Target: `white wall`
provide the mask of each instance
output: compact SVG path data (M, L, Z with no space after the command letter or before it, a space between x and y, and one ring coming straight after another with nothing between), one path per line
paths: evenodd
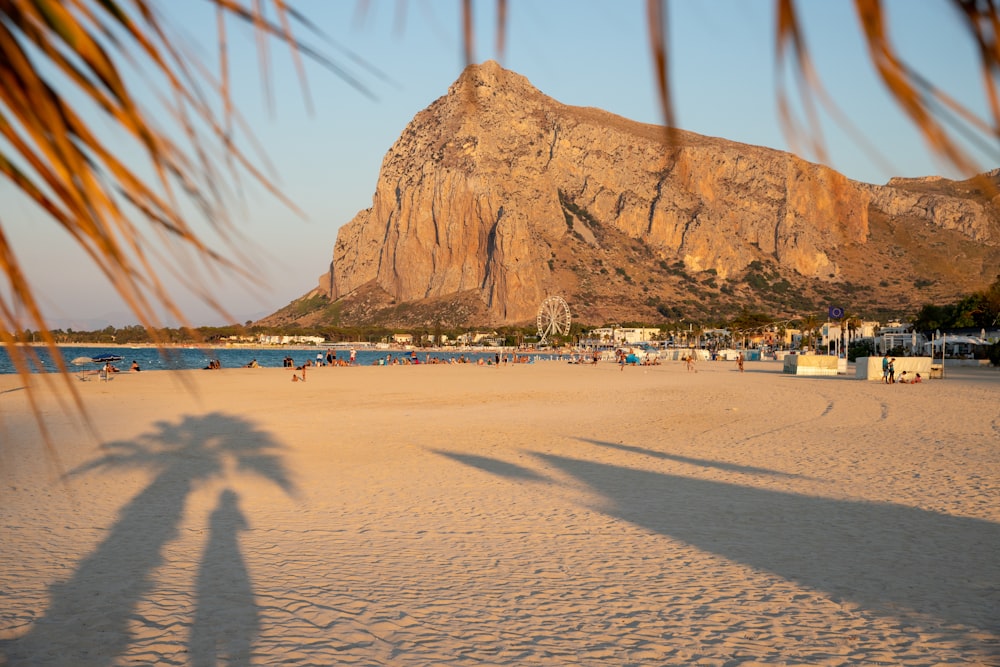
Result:
M897 380L905 369L908 376L920 373L923 379L930 379L930 373L932 362L931 357L896 357L894 362L895 376ZM859 357L856 361L856 378L871 381L882 381L882 357Z

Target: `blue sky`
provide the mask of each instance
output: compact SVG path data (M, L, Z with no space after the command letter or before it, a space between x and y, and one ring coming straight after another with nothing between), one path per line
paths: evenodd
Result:
M236 100L274 168L273 178L306 215L300 218L245 178L244 205L233 209L241 234L238 248L252 257L252 270L263 286L251 289L234 276L201 276L238 322L274 311L313 288L329 263L338 228L371 203L382 158L415 114L444 94L464 68L459 0L368 0L306 0L295 4L335 41L336 47L300 32L370 90L370 98L320 66L307 63L308 89L313 108L311 114L286 49L274 43L271 50L272 102L262 87L258 58L248 30L233 23L230 42ZM598 107L637 121L658 123L663 120L655 93L644 0L510 0L506 50L498 51L493 0L476 0L474 62L493 59L528 78L539 90L566 104ZM697 133L786 150L790 148L777 114L773 0L713 0L669 3L671 73L677 126ZM818 73L831 95L882 156L883 166L825 116L823 126L831 166L857 180L882 184L892 176L957 175L939 163L875 78L850 1L801 1L802 20ZM131 321L117 297L59 229L20 200L8 183L0 182L4 225L49 315L57 324L77 322L78 329L103 318L120 324ZM891 35L906 60L953 97L981 113L985 107L975 55L952 9L940 0L886 0ZM202 0L163 2L171 23L215 65L215 22ZM174 295L194 324L223 324L222 318L180 288ZM356 65L342 48L350 51L383 76ZM816 160L818 156L797 149L804 158Z

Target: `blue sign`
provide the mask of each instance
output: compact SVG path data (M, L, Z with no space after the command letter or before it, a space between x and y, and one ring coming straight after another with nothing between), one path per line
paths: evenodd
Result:
M843 308L839 307L829 307L829 319L840 319L844 316L844 312Z

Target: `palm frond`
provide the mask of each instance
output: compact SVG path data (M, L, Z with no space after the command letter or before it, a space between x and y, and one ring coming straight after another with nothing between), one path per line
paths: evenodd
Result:
M165 26L152 0L0 0L0 135L6 143L0 150L0 173L75 241L97 266L141 324L156 335L164 312L186 325L186 319L161 280L161 265L198 293L222 315L229 317L210 294L198 290L174 253L191 254L213 270L227 270L252 282L253 276L208 243L182 211L191 204L227 243L236 233L228 212L233 197L231 185L248 176L295 211L278 186L257 166L263 161L242 151L235 138L236 132L254 139L232 104L224 23L229 16L252 25L264 63L270 39L289 45L305 87L301 54L306 54L367 94L367 90L334 63L295 38L292 17L283 0L251 0L249 5L231 0L213 0L219 19L220 75L214 78L199 59L189 56ZM46 325L44 315L7 239L0 219L0 269L9 289L0 290L0 336L29 392L34 350L25 344L23 331L35 329L51 350L81 411L82 406ZM85 120L96 110L142 150L146 164L127 163ZM153 75L167 94L154 114L142 105L122 68L127 64ZM165 110L173 126L166 129L153 120Z
M950 0L950 4L960 13L979 52L984 93L989 105L991 118L983 118L948 95L902 59L890 39L886 25L887 14L881 0L853 0L860 30L870 61L886 89L925 139L931 151L958 172L970 176L981 170L961 142L975 147L995 162L1000 162L1000 104L997 87L1000 80L1000 20L995 0ZM783 76L778 79L778 106L783 126L793 150L805 142L809 152L823 162L828 162L828 155L818 117L818 109L823 107L869 157L887 167L885 157L878 153L825 90L814 68L802 28L797 17L800 3L795 0L775 0L777 65L780 71L786 64L795 72L799 97L805 117L805 127L793 115Z

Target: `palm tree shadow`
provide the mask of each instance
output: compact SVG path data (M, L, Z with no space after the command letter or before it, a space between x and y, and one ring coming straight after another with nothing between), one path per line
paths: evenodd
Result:
M791 478L810 479L814 478L794 473L788 473L771 469L728 463L706 459L678 455L646 448L580 437L577 440L598 446L651 457L683 463L695 466L712 468L725 471L765 476Z
M459 462L471 467L477 468L500 477L506 477L513 480L532 481L546 481L545 477L529 469L522 466L493 458L455 452L433 449L432 452L439 455Z
M209 538L200 563L196 583L196 609L189 642L189 651L192 667L211 667L218 664L251 665L251 647L260 629L259 611L254 598L253 588L239 544L239 533L250 526L238 505L239 495L228 489L220 494L219 501L209 520Z
M534 455L583 482L608 501L600 510L642 527L743 564L766 571L878 613L906 619L924 628L933 618L1000 635L1000 525L984 520L951 516L900 505L820 498L648 471L541 453Z
M296 490L279 454L282 447L269 433L259 430L242 418L219 413L183 417L178 423L158 422L152 431L131 440L103 444L104 455L67 473L71 476L107 469L138 469L153 472L153 480L121 510L119 518L96 549L81 561L69 580L51 586L49 607L25 636L3 643L3 651L11 664L72 664L82 667L109 665L127 650L132 639L128 624L136 619L135 609L153 588L155 570L163 563L162 548L176 537L188 495L198 483L223 475L228 462L241 471L268 479L290 495ZM98 642L102 648L96 653L92 649Z

